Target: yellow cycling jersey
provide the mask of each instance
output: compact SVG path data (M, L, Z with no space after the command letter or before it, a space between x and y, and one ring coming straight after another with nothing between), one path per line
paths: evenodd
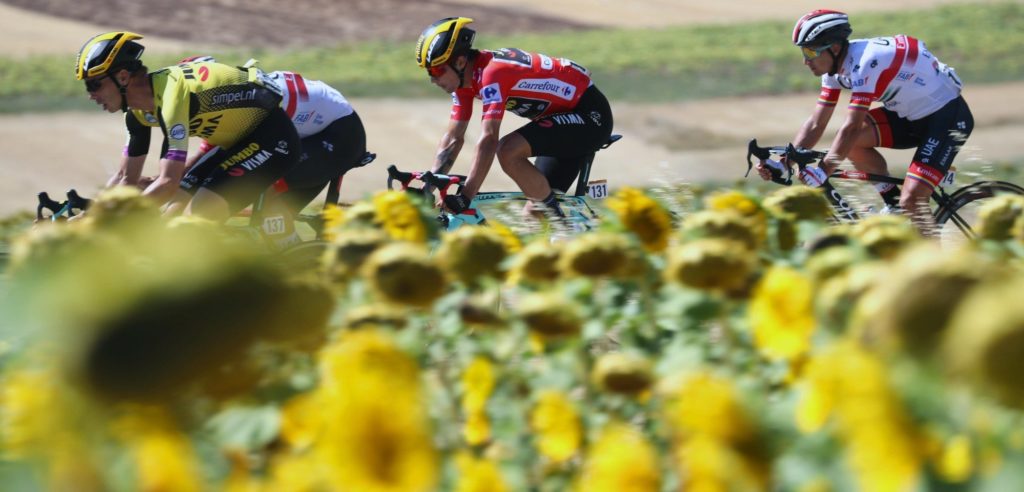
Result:
M275 86L265 86L259 81L263 73L254 68L247 69L211 62L189 62L165 68L149 74L155 105L154 114L166 137L167 147L165 158L175 160L185 160L190 136L200 137L215 146L230 147L238 140L247 135L261 123L270 111L279 107L281 96ZM145 122L144 113L135 116Z

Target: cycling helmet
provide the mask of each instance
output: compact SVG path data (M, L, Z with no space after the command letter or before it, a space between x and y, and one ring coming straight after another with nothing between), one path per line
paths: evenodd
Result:
M797 46L825 46L846 40L852 32L852 28L849 22L847 14L832 10L819 9L806 14L797 21L793 33L793 43Z
M111 74L117 70L122 69L134 71L143 66L140 58L144 50L143 46L133 40L144 38L142 36L131 32L117 31L95 36L86 42L79 51L76 63L76 79L81 80L107 74Z
M438 21L432 24L424 30L417 41L416 50L416 60L419 67L428 68L442 65L449 62L456 57L465 53L471 49L475 36L475 31L464 26L474 21L465 17L450 17Z
M215 58L211 56L203 55L193 56L182 59L179 63L200 62L216 62Z

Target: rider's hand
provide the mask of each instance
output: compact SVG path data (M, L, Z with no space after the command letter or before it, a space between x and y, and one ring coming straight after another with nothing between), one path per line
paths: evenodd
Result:
M444 205L451 213L458 214L467 209L468 209L471 201L470 199L461 194L456 194L454 195L447 195L444 199Z
M828 177L827 173L819 167L815 166L806 166L801 172L799 178L805 185L813 187L820 187L827 181Z
M786 174L786 165L781 162L770 159L766 159L760 161L755 167L759 175L762 179L767 181L772 179L771 169L775 169L779 174L780 176Z

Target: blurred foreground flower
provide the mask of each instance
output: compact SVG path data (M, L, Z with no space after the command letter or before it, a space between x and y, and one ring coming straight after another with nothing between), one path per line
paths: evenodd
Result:
M385 233L376 229L356 229L341 231L335 234L324 253L323 262L328 278L337 282L343 282L355 277L368 257L377 249L387 243L389 239Z
M683 222L681 233L684 237L695 239L701 238L722 239L735 241L743 245L749 250L754 251L760 247L763 231L759 232L752 226L750 221L732 211L714 211L706 210L689 215Z
M408 193L400 191L384 191L376 194L373 198L373 203L376 213L375 217L377 222L381 224L383 229L392 239L420 243L425 243L431 235L431 225L424 216L418 205Z
M743 218L754 232L758 241L763 241L766 237L768 225L768 214L760 204L753 198L739 191L733 190L727 190L712 194L705 198L705 205L709 210L734 212Z
M813 312L811 283L805 276L795 270L784 267L772 267L755 287L753 297L748 308L748 318L753 330L754 342L760 352L770 359L793 361L799 360L809 352L811 347L811 339L816 327L816 323Z
M608 392L623 394L629 396L637 396L648 390L651 386L654 378L652 365L650 361L643 357L633 353L614 352L605 354L598 358L592 371L592 379L595 385Z
M531 332L546 338L556 338L570 336L578 334L582 328L583 321L575 305L559 295L551 293L537 293L524 296L516 307L515 310Z
M669 262L665 272L666 279L695 289L730 291L745 286L754 268L754 255L738 242L719 239L702 239L675 246L669 253Z
M502 263L508 255L506 247L506 240L494 229L490 227L462 227L443 236L441 245L437 255L446 271L466 285L473 285L483 278L492 278L499 279L503 276Z
M490 439L490 427L486 412L486 403L495 386L494 365L487 359L483 357L476 357L468 365L462 375L462 393L461 406L467 420L463 428L463 434L467 443L471 445L479 445Z
M951 321L942 351L942 360L949 362L951 371L977 388L991 393L1003 403L1019 410L1024 408L1024 380L1020 377L1024 370L1024 305L1018 297L1024 288L1024 278L1018 273L1008 280L990 280L979 286L965 298Z
M624 423L613 422L605 426L596 441L588 447L579 487L579 491L596 492L658 492L662 483L657 451L645 438L642 433Z
M646 195L643 191L629 187L624 187L607 201L608 208L614 212L625 227L635 235L646 250L652 252L661 252L667 247L672 228L671 217L668 211L656 201Z
M530 415L530 426L535 433L536 445L541 454L556 463L561 463L576 455L582 440L582 432L579 415L576 409L565 394L554 390L541 391Z
M1009 194L997 196L984 202L978 212L978 223L976 229L977 236L981 239L987 239L1000 241L1012 238L1014 234L1014 225L1024 214L1024 196Z
M497 463L485 458L477 458L466 452L460 452L454 457L458 471L458 483L454 492L506 492L508 488L504 481Z
M866 218L852 227L852 236L858 240L868 251L877 257L884 259L892 259L905 248L922 239L920 235L908 217L901 215L874 215Z
M781 212L792 214L798 221L822 221L832 216L832 208L820 189L803 186L790 186L773 192L764 202L764 207Z
M385 300L397 304L423 308L431 306L434 301L443 295L447 286L443 271L428 254L423 246L404 243L393 243L378 249L367 259L363 269L363 275L375 292Z
M416 362L404 353L383 333L371 330L344 332L338 340L321 353L322 386L318 390L323 427L322 436L314 445L331 490L388 491L431 491L437 479L438 458L434 450Z
M558 265L561 252L560 243L551 244L547 239L538 239L530 243L514 257L512 268L511 281L515 283L526 281L539 283L553 281L559 277Z
M620 234L605 232L591 232L579 236L570 241L565 245L560 258L560 268L565 274L592 277L613 276L619 273L626 263L630 246L629 241Z

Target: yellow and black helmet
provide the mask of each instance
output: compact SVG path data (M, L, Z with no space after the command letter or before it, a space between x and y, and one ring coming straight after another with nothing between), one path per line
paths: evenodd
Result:
M140 34L122 31L103 33L93 37L84 44L78 54L76 62L76 79L81 80L107 74L120 69L135 70L142 66L140 58L144 50L143 46L133 40L144 38Z
M419 67L424 68L436 67L447 63L457 56L463 54L471 49L475 36L475 31L466 27L474 19L463 17L450 17L438 21L432 24L424 30L417 41L416 50L416 60Z

